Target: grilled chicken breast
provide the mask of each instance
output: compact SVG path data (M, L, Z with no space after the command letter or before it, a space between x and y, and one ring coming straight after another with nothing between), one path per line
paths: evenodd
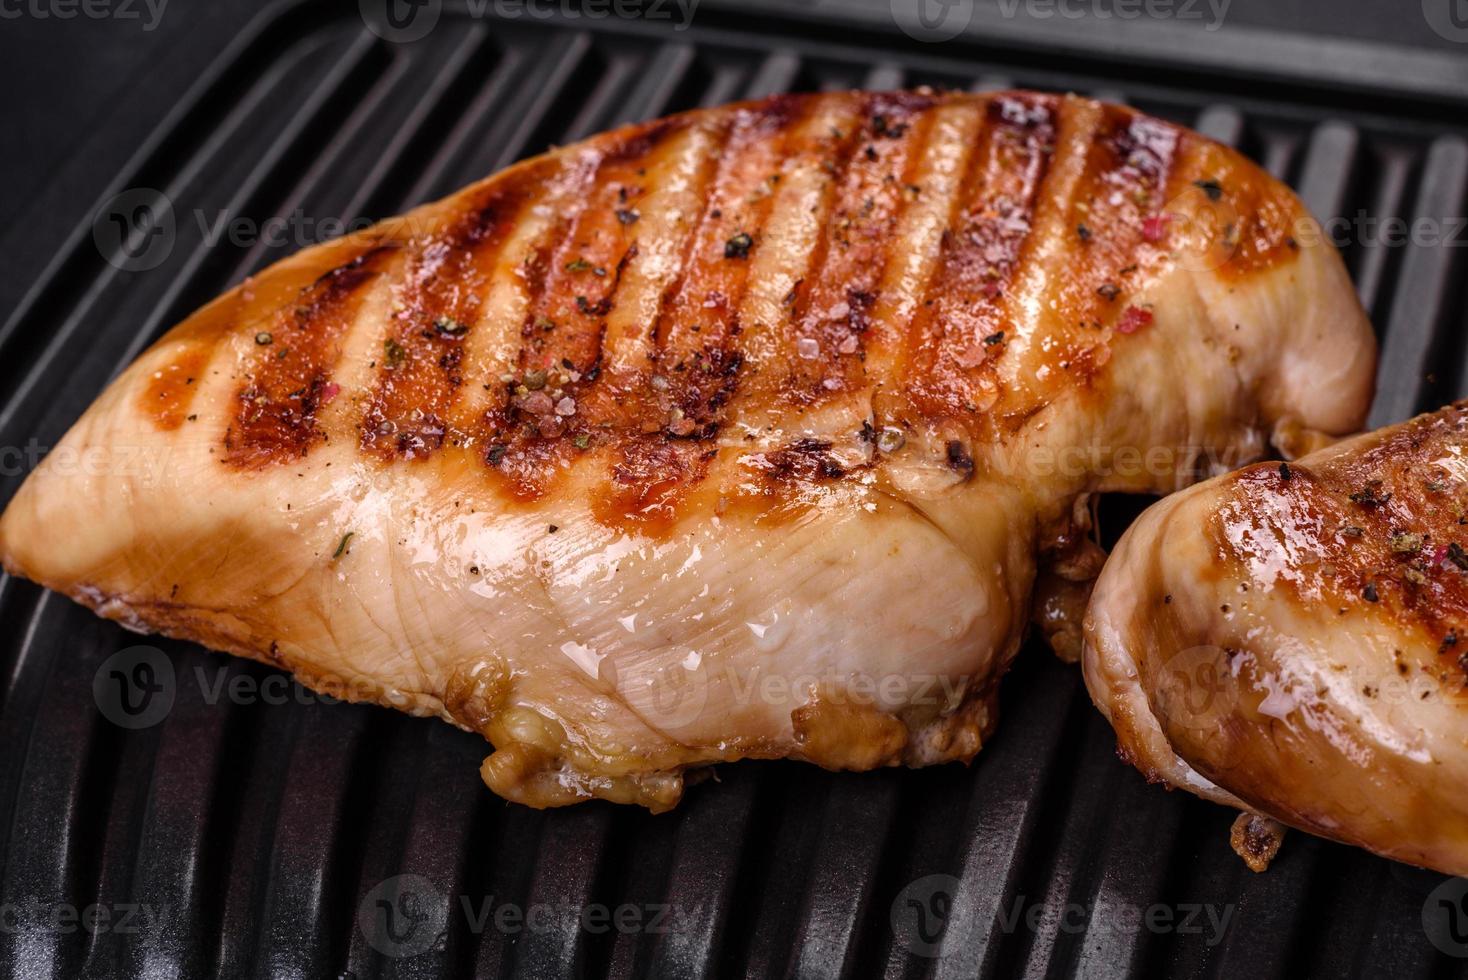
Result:
M1152 506L1122 538L1099 579L1086 623L1085 674L1092 696L1116 729L1121 754L1151 778L1304 830L1447 873L1468 873L1468 550L1468 402L1355 438L1288 464L1260 464L1199 485Z
M497 793L539 807L599 797L664 809L680 799L685 768L747 757L794 757L845 770L972 758L995 726L995 689L1025 630L1040 563L1060 593L1095 570L1081 554L1087 494L1100 490L1170 491L1207 471L1255 458L1271 433L1294 443L1359 427L1373 384L1374 341L1334 250L1299 236L1309 217L1286 189L1229 149L1128 109L1027 92L979 96L925 92L784 96L627 127L522 163L444 200L279 263L213 302L166 335L113 384L24 485L0 522L4 565L124 623L282 666L310 686L451 721L493 742L482 776ZM130 474L67 466L63 460L122 458L152 464Z

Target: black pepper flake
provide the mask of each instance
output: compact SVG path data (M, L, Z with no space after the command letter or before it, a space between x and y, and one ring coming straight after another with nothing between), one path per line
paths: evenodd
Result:
M1105 282L1097 290L1098 294L1108 301L1113 301L1120 295L1120 288L1115 284L1111 282Z
M1164 604L1170 605L1173 598L1171 594L1166 594L1164 597Z
M1452 630L1445 635L1441 643L1438 651L1440 655L1446 652L1458 644L1459 640L1456 631Z
M1001 330L983 338L984 344L991 346L999 344L1003 342L1005 338L1005 332Z
M1375 582L1368 582L1362 592L1363 597L1368 601L1374 603L1379 601L1379 595Z
M1077 234L1082 242L1089 242L1092 237L1092 233L1088 226L1079 223L1076 227Z
M1223 192L1221 185L1215 180L1210 179L1194 180L1193 185L1201 190L1208 196L1211 201L1216 201L1220 200Z
M555 533L559 530L559 526L555 524L549 524L547 529L549 533Z
M885 115L877 114L872 118L872 126L874 131L878 136L894 138L899 138L905 134L908 126L904 123L891 124Z
M619 222L624 225L629 225L636 222L640 217L640 213L634 209L618 209L615 213Z
M753 244L753 237L746 232L741 232L726 240L723 256L727 259L746 259Z
M1287 481L1291 480L1293 475L1292 471L1287 462L1281 462L1279 466L1279 474L1282 480Z
M469 329L468 325L449 317L440 317L434 321L434 329L441 335L455 338L462 337Z
M1468 571L1468 554L1457 542L1449 543L1445 558L1461 570Z
M960 440L950 440L946 447L946 453L948 465L965 480L972 476L974 469L974 461Z
M508 451L508 446L502 443L493 445L489 448L486 458L489 464L493 466L498 466Z
M1369 508L1375 508L1385 504L1391 499L1392 493L1381 493L1382 480L1370 480L1363 489L1349 495L1349 499L1353 502Z

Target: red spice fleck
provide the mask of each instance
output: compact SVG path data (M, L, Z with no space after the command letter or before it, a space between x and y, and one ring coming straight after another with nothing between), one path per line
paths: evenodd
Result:
M1130 335L1151 324L1153 320L1153 314L1150 310L1136 306L1128 306L1123 312L1118 321L1116 328L1118 333Z
M320 390L318 404L322 406L330 403L340 392L340 385L334 382L328 382L322 386Z
M1142 237L1146 242L1155 244L1159 242L1165 237L1170 220L1170 215L1164 213L1151 216L1145 219L1142 225Z
M1449 549L1448 545L1444 544L1438 547L1434 552L1431 563L1431 568L1434 570L1440 569L1449 553Z

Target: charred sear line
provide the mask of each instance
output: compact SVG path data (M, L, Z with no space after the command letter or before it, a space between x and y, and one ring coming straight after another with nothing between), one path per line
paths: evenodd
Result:
M485 287L480 269L494 256L532 192L525 186L538 169L516 183L493 187L468 207L440 233L417 239L396 294L390 331L378 361L377 387L361 422L361 445L364 451L410 459L427 457L439 449L448 435L445 421L462 385L463 345L479 315Z
M1058 125L1055 101L1052 97L999 95L987 102L983 129L960 182L955 216L941 238L938 265L910 333L906 384L916 403L929 416L964 417L988 411L1000 397L996 369L1013 329L1007 299L1032 233L1035 212L1050 173Z
M869 327L880 281L894 247L894 227L918 189L906 179L919 162L930 128L933 99L904 93L881 93L868 96L861 107L862 124L835 147L829 167L834 200L829 218L821 223L811 255L810 274L799 282L788 299L795 336L794 368L785 383L785 396L798 404L815 404L849 385L864 358L863 337Z
M703 206L696 220L691 222L678 251L679 256L677 271L658 297L658 309L649 333L655 360L662 356L669 331L665 322L676 299L681 296L696 258L694 252L714 221L712 214L717 205L714 190L718 188L734 155L728 152L736 123L736 116L732 115L721 124L713 154L718 162L707 184L709 192L705 194ZM752 239L745 233L745 237L752 245Z
M810 482L842 478L848 472L830 454L833 445L828 441L811 438L804 438L778 450L754 455L750 462L770 480L781 482L795 480Z
M303 290L299 302L277 316L270 329L255 332L255 365L236 396L237 408L224 437L225 463L241 468L255 468L304 456L314 444L327 438L317 425L317 412L340 392L330 378L338 352L338 338L349 328L360 302L362 287L379 273L381 265L397 251L398 245L376 245L344 264L326 272Z
M704 477L717 451L691 442L673 440L661 434L626 437L614 450L609 493L597 503L598 517L612 523L632 522L655 527L668 527L676 519L679 503Z

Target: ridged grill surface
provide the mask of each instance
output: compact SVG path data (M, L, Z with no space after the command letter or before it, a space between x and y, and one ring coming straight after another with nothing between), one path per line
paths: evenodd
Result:
M368 707L317 704L288 693L284 703L232 703L215 682L265 682L270 670L160 639L179 677L175 704L162 724L129 732L98 713L91 684L103 660L140 640L29 583L4 578L0 592L0 909L141 905L157 917L145 930L0 927L0 968L14 976L715 976L1346 975L1413 977L1463 972L1424 935L1421 907L1439 877L1295 833L1268 874L1251 875L1228 849L1229 811L1148 784L1114 757L1112 734L1088 701L1079 674L1033 643L1005 684L1000 732L972 766L842 776L786 762L732 765L663 817L601 804L543 813L501 802L477 780L483 741L445 726ZM1235 82L1211 91L1194 77L1090 60L1072 74L1066 61L855 33L841 39L776 19L743 20L708 10L685 32L622 20L446 18L425 40L396 46L367 31L357 16L298 5L264 18L183 100L108 191L147 186L166 193L178 214L176 245L160 268L130 273L106 264L83 226L0 329L0 446L52 445L121 365L199 304L297 245L207 243L194 215L381 217L446 193L519 158L620 123L784 90L929 85L1074 90L1123 101L1234 144L1296 187L1316 215L1455 222L1468 195L1468 150L1455 109ZM1446 244L1372 242L1358 221L1343 252L1384 343L1376 425L1468 393L1461 250ZM420 912L444 927L425 952L393 957L358 922L384 880L421 875ZM891 915L931 875L941 875L947 926L935 955L918 955ZM1230 915L1219 936L1202 916L1192 929L1175 927L1193 905ZM1137 505L1114 501L1103 511L1105 536L1115 538ZM1174 928L1138 928L1134 910L1173 909ZM493 910L543 908L535 924L499 926ZM0 499L8 499L25 473L4 469Z

